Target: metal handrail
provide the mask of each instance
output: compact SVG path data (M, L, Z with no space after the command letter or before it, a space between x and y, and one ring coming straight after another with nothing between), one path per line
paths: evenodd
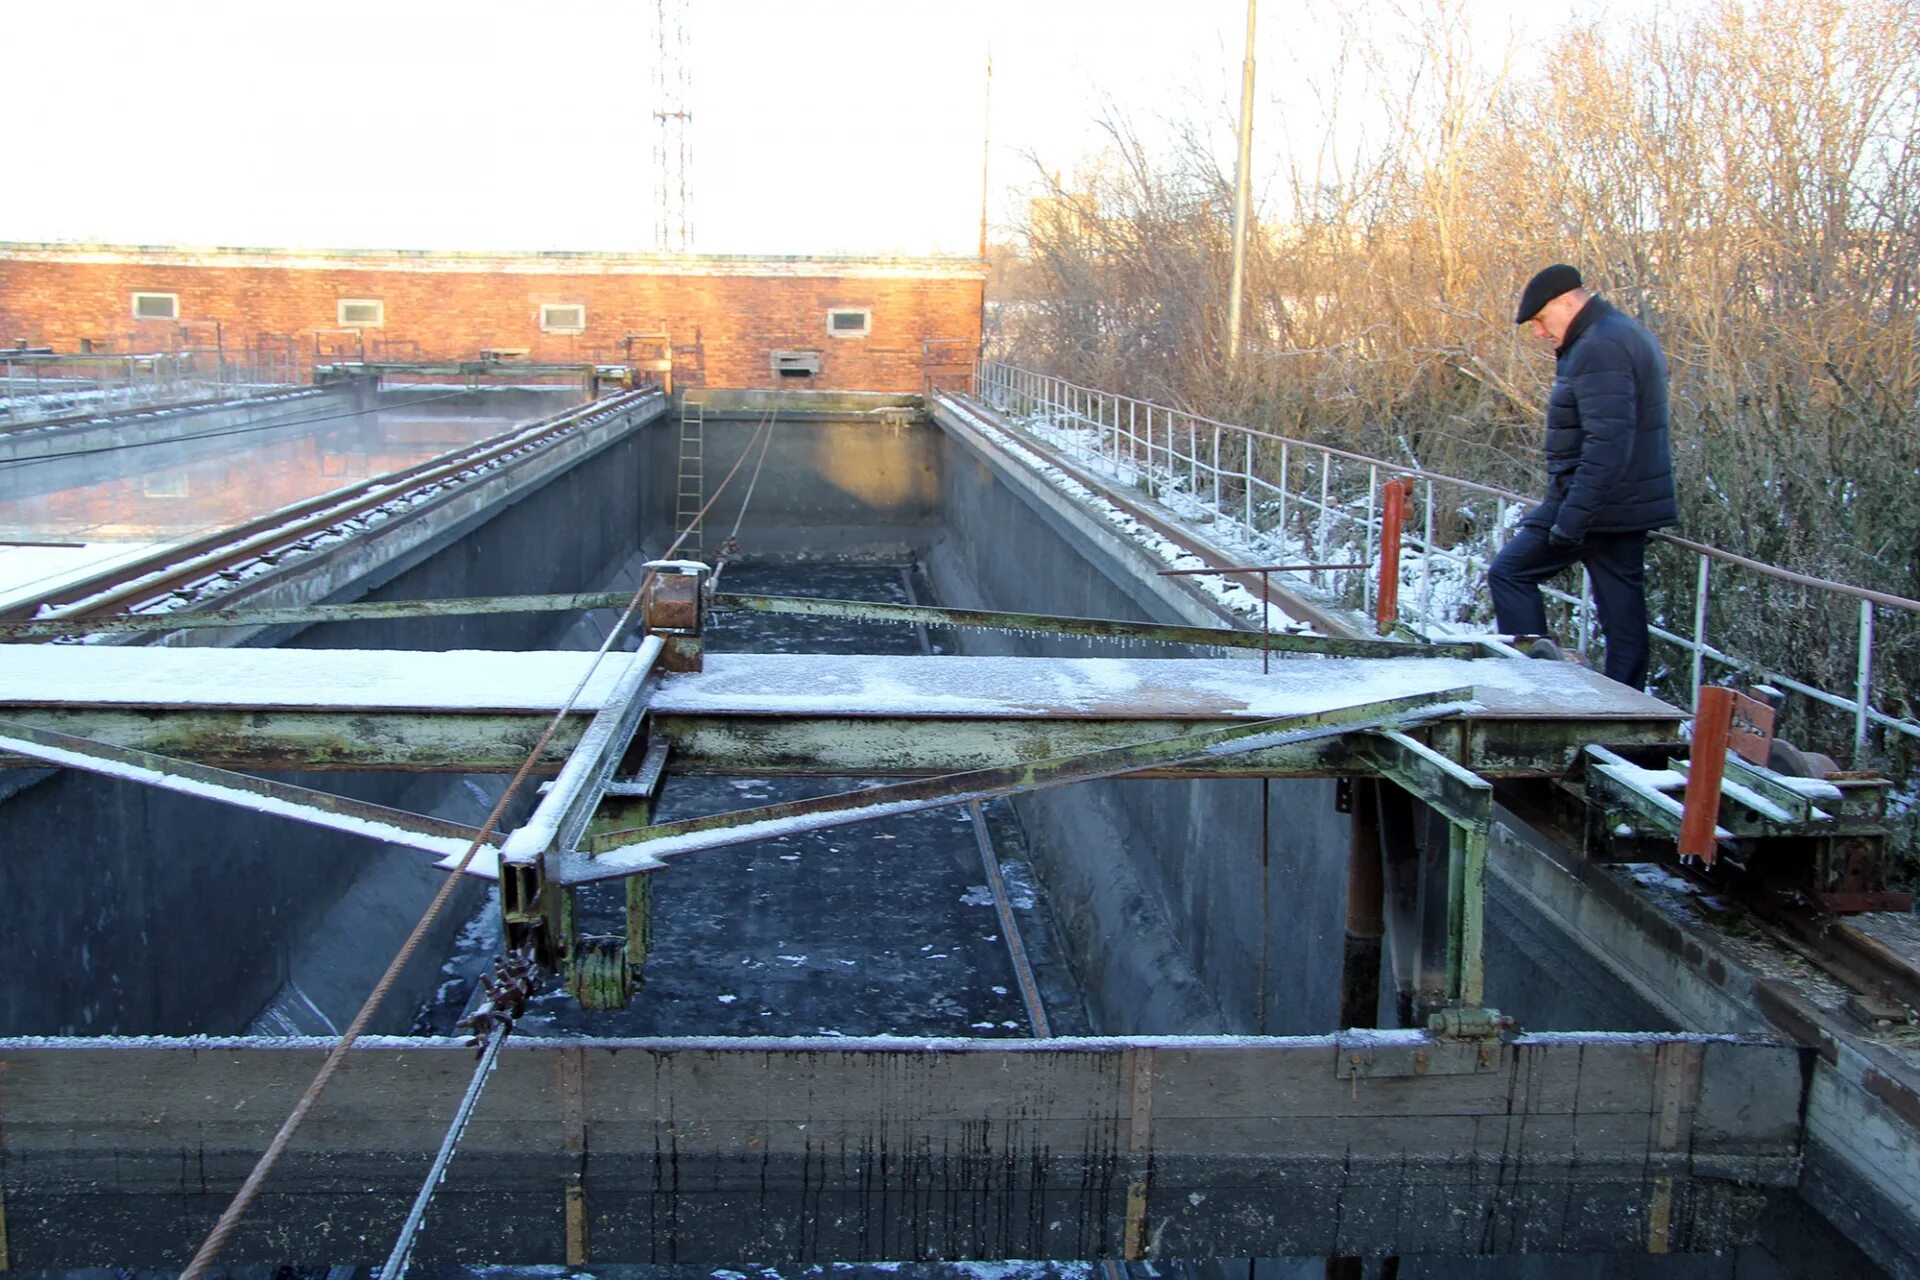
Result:
M1023 412L1057 426L1072 424L1098 431L1093 454L1144 479L1164 481L1213 519L1240 524L1256 540L1271 541L1272 531L1261 529L1255 507L1271 502L1278 512L1273 524L1283 542L1289 535L1289 507L1314 513L1318 551L1328 551L1335 522L1362 537L1368 562L1375 561L1380 513L1376 499L1381 479L1405 475L1424 485L1424 519L1407 530L1408 557L1418 574L1417 591L1402 593L1398 612L1404 621L1426 633L1451 625L1433 609L1434 562L1450 562L1466 573L1483 575L1489 555L1467 547L1440 546L1435 537L1436 485L1495 500L1491 550L1497 554L1514 506L1531 506L1537 499L1503 488L1105 391L1000 361L985 361L975 369L975 394L1004 411ZM1887 714L1874 706L1874 610L1881 607L1920 615L1920 601L1790 570L1669 533L1655 532L1652 538L1697 557L1694 615L1691 636L1653 625L1650 633L1690 654L1692 695L1697 702L1708 662L1736 669L1853 716L1855 757L1864 755L1873 724L1920 741L1920 722ZM1859 602L1858 659L1851 697L1788 676L1766 660L1740 656L1710 642L1706 629L1715 562ZM1336 460L1369 471L1364 515L1353 498L1336 502L1329 480ZM1579 594L1547 590L1576 612L1580 647L1587 648L1594 628L1587 583ZM1253 442L1268 441L1279 448L1280 484L1259 473ZM1292 487L1296 450L1306 451L1309 479L1318 461L1318 494ZM1360 579L1363 607L1371 607L1374 583ZM1228 460L1224 444L1238 436L1240 459ZM1060 446L1088 458L1083 447L1068 439ZM1324 588L1340 585L1323 574L1315 577ZM1237 492L1237 504L1222 500L1228 489Z

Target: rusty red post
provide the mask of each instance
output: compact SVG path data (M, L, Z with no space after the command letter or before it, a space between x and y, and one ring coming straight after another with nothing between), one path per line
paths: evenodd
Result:
M1400 572L1400 552L1407 502L1413 489L1413 478L1402 476L1387 481L1383 486L1383 501L1380 543L1378 588L1376 594L1376 624L1378 634L1385 635L1391 632L1397 619L1397 607Z
M1701 688L1696 706L1678 851L1682 857L1698 857L1710 867L1716 855L1715 833L1736 696L1731 689L1709 686Z

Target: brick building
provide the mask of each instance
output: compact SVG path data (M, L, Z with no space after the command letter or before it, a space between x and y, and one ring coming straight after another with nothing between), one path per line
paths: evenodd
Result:
M986 264L974 259L689 256L564 252L506 254L412 251L207 249L0 242L0 343L121 353L216 348L234 357L257 350L293 353L298 367L329 359L399 360L472 358L487 350L547 361L619 360L628 353L628 335L667 333L672 344L678 385L738 388L798 385L822 389L916 392L962 379L979 346Z

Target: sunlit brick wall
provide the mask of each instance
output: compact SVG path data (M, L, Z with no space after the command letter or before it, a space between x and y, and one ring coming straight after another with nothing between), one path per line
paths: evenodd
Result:
M525 351L533 361L619 360L625 334L668 331L675 349L675 376L683 385L740 388L775 386L770 354L777 349L820 352L820 376L779 384L837 390L922 392L930 376L950 386L978 347L985 265L965 259L683 258L604 254L482 255L352 251L206 250L0 243L0 344L130 352L213 346L238 354L263 343L294 348L305 362L364 353L367 359L472 358L484 350ZM381 323L344 333L338 309L343 299L381 303ZM830 334L827 313L840 308L871 311L870 333L855 338ZM133 294L177 294L175 320L135 319ZM542 330L542 305L584 308L584 330L576 334Z

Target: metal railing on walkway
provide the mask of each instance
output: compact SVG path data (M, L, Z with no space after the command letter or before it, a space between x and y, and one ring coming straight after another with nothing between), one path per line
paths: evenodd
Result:
M1336 602L1370 611L1376 599L1383 482L1405 476L1414 482L1401 554L1398 623L1427 638L1491 631L1490 601L1483 588L1486 568L1538 498L1294 437L1225 422L1000 362L984 362L977 371L975 390L980 400L1117 485L1142 491L1184 518L1210 526L1209 539L1226 548L1315 564L1362 564L1368 568L1317 571L1308 580ZM1870 750L1873 727L1920 743L1920 721L1905 713L1908 690L1890 663L1876 660L1876 626L1920 627L1920 601L1796 572L1670 534L1659 533L1655 553L1676 556L1693 585L1684 618L1653 612L1651 634L1679 650L1687 669L1672 691L1697 702L1700 688L1726 673L1778 687L1849 718L1856 762ZM1816 609L1852 617L1852 678L1839 688L1793 673L1795 655L1733 638L1735 609L1725 603L1763 583L1767 591L1798 587ZM1547 589L1566 611L1571 639L1585 652L1597 640L1587 581L1578 594Z
M293 360L277 350L220 353L197 351L167 351L138 354L59 354L0 348L0 426L34 423L85 413L102 413L283 390L301 373Z

